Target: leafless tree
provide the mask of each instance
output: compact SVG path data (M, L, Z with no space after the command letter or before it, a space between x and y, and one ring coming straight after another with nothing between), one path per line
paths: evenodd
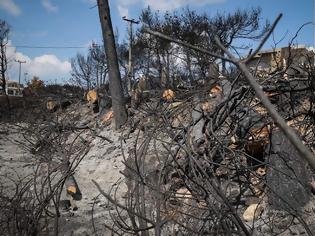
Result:
M245 235L290 233L298 225L305 234L312 235L314 222L308 213L312 196L310 185L310 176L314 171L314 155L309 149L314 138L314 127L311 121L313 112L312 99L312 86L303 80L299 81L294 80L287 82L285 87L278 82L285 83L283 75L271 76L260 85L260 81L252 76L245 64L249 60L260 50L280 20L280 15L263 38L259 46L245 59L236 59L216 37L216 43L227 57L150 30L144 30L151 34L208 55L233 63L239 68L238 73L231 81L223 80L214 81L203 87L198 87L195 91L187 89L184 93L177 95L179 102L171 103L164 102L156 103L149 101L140 107L142 114L135 123L138 130L133 148L126 151L124 162L126 168L124 172L128 189L124 205L115 198L115 191L111 194L107 193L94 181L100 192L116 209L116 213L111 213L113 224L105 226L118 235L201 235ZM249 220L244 214L249 207L255 207ZM277 97L264 93L268 92L279 92ZM306 71L311 74L314 68L310 67ZM303 105L294 102L298 97ZM286 124L293 124L294 130ZM308 82L313 79L309 75ZM247 203L254 200L255 204ZM292 194L285 193L292 190ZM282 110L285 106L290 108Z
M6 80L7 80L6 76L8 65L7 55L6 52L8 41L8 39L10 28L7 22L1 19L0 20L0 70L1 78L0 82L1 82L2 91L6 96L6 97L8 108L10 108L10 104L9 99L6 94Z
M127 113L126 111L124 94L122 86L118 60L113 31L111 20L110 11L108 0L98 0L97 3L98 3L99 15L103 36L104 46L108 62L109 80L110 90L112 98L112 105L114 114L115 124L116 128L120 128L127 120Z
M71 79L74 83L74 84L79 86L87 90L88 91L93 88L93 65L91 56L89 54L86 58L84 55L78 53L75 58L72 58L71 61L72 72L71 73L72 78Z

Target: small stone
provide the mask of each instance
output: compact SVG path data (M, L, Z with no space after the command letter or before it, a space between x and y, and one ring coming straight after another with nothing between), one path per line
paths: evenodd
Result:
M263 209L261 205L257 204L253 204L251 205L247 208L243 214L243 216L244 220L249 222L255 220L257 217L258 216L262 213Z

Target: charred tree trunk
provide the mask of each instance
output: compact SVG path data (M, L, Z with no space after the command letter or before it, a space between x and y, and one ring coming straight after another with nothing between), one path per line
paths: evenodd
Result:
M110 89L112 100L112 104L116 129L120 128L127 120L127 114L125 105L125 101L124 97L119 68L117 53L116 49L114 36L112 27L109 4L108 0L98 0L99 15L102 29L105 52L108 60L109 79Z
M0 61L1 65L0 64L1 68L1 74L2 88L5 94L6 90L5 91L6 86L5 73L7 68L7 64L5 54L5 45L2 45L1 43L0 47L1 59L1 63Z
M0 24L0 67L1 77L2 87L4 94L6 97L8 111L10 112L10 101L8 95L6 91L6 75L7 67L8 63L6 55L6 46L8 42L8 38L9 28L5 21L1 21Z

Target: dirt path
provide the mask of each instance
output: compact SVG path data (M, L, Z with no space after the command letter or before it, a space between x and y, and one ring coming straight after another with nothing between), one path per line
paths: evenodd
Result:
M124 166L122 162L123 158L121 152L119 137L120 134L113 131L108 127L98 134L110 138L113 142L113 144L99 138L95 138L92 142L90 151L82 161L75 172L75 177L82 193L82 200L77 202L78 210L65 215L64 219L66 223L62 225L61 231L66 235L91 235L96 233L98 235L112 235L104 226L105 223L109 224L111 220L108 212L114 210L112 204L108 204L107 200L101 195L91 180L95 180L102 188L105 192L109 192L113 188L117 187L117 183L123 177L119 172L123 170ZM124 182L120 182L119 189L116 193L117 198L120 202L126 190Z

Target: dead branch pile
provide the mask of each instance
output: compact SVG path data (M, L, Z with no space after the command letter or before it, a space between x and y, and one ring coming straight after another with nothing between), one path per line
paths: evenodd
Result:
M233 77L210 82L207 86L185 91L175 91L176 95L172 102L152 99L138 107L137 114L141 114L132 130L138 133L138 139L125 157L126 168L124 172L128 189L124 204L112 195L103 192L100 186L95 182L101 193L116 207L116 211L110 213L113 221L112 225L105 225L114 233L120 235L132 234L139 235L271 235L312 234L315 230L314 214L313 179L313 154L307 149L313 149L314 137L314 118L313 67L309 67L307 79L287 79L282 72L261 81L255 81L242 61L238 61L227 51L230 62L235 63L243 73ZM279 17L258 48L250 57L256 53L271 33L277 22ZM249 81L251 87L247 86L245 80ZM259 87L257 82L264 84Z
M163 102L153 99L140 106L139 110L142 114L134 129L139 137L125 159L126 168L125 173L128 189L124 205L117 203L113 197L106 195L116 206L117 212L113 215L113 225L107 225L118 234L135 234L148 235L153 232L157 235L226 235L273 234L295 230L298 226L300 231L308 234L314 230L313 211L309 212L313 203L311 169L285 136L277 127L255 95L252 89L241 84L242 78L239 76L232 81L227 79L212 83L198 91L179 93L182 97L177 97L174 102ZM265 84L266 93L290 126L294 128L307 146L311 148L314 141L313 110L312 101L314 96L309 85L312 79L297 81L287 81L278 76L276 84L273 79ZM288 92L279 92L285 85Z

